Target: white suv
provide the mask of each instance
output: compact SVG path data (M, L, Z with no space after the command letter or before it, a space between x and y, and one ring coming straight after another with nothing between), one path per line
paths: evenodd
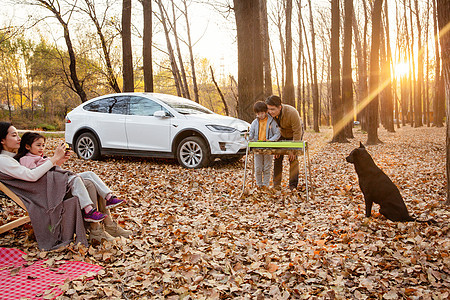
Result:
M105 154L112 155L177 158L180 164L187 168L205 167L217 157L224 159L233 160L241 158L245 153L246 144L244 137L250 126L247 122L238 119L217 114L190 100L170 95L154 93L122 93L101 96L88 101L78 106L66 115L65 138L66 142L71 145L78 156L84 159L96 159Z

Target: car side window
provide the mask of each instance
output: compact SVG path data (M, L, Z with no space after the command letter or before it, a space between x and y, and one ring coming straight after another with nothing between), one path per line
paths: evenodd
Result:
M160 111L162 110L166 112L168 112L166 109L156 102L142 97L131 97L130 100L129 114L131 115L148 116L153 116L156 111Z
M88 111L95 112L103 113L118 114L127 114L127 97L113 97L111 98L101 99L90 103L84 106L83 108Z

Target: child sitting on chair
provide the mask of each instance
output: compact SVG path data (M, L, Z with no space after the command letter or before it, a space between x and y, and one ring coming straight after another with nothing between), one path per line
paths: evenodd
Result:
M71 192L73 196L77 196L79 198L81 209L82 207L84 220L88 222L100 222L108 216L100 212L95 209L87 191L81 179L84 179L92 181L99 195L106 200L106 209L112 208L124 203L125 201L114 196L109 189L95 173L89 171L77 174L72 173L68 179L72 184ZM43 155L45 147L45 137L37 133L31 132L25 132L21 139L20 146L17 154L14 158L19 161L20 164L28 168L32 169L37 167L44 163L48 158Z
M268 108L265 102L259 101L255 103L253 108L257 118L252 122L249 133L249 141L277 141L281 135L277 122L267 113ZM272 155L256 154L254 156L255 174L257 186L260 187L264 186L267 187L269 186L273 159Z

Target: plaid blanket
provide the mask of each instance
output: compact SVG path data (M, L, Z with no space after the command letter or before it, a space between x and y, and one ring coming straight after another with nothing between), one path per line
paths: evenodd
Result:
M21 256L26 254L18 249L10 248L0 248L0 299L19 299L23 297L30 299L43 299L43 296L49 297L51 293L54 299L63 293L58 286L62 285L67 278L72 280L89 272L98 272L102 267L78 261L67 261L57 267L50 268L46 265L45 260L40 260L33 262L30 266Z

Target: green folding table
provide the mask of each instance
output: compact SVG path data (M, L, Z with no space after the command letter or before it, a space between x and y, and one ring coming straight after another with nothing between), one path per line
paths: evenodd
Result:
M243 193L245 189L248 160L249 154L281 155L285 155L294 154L294 155L303 154L303 161L306 190L307 200L309 200L309 190L308 181L312 179L311 176L310 162L309 158L308 145L306 141L279 141L275 142L265 141L259 141L255 142L248 142L246 150L246 155L244 171L243 189ZM253 167L252 165L252 176L253 174Z

